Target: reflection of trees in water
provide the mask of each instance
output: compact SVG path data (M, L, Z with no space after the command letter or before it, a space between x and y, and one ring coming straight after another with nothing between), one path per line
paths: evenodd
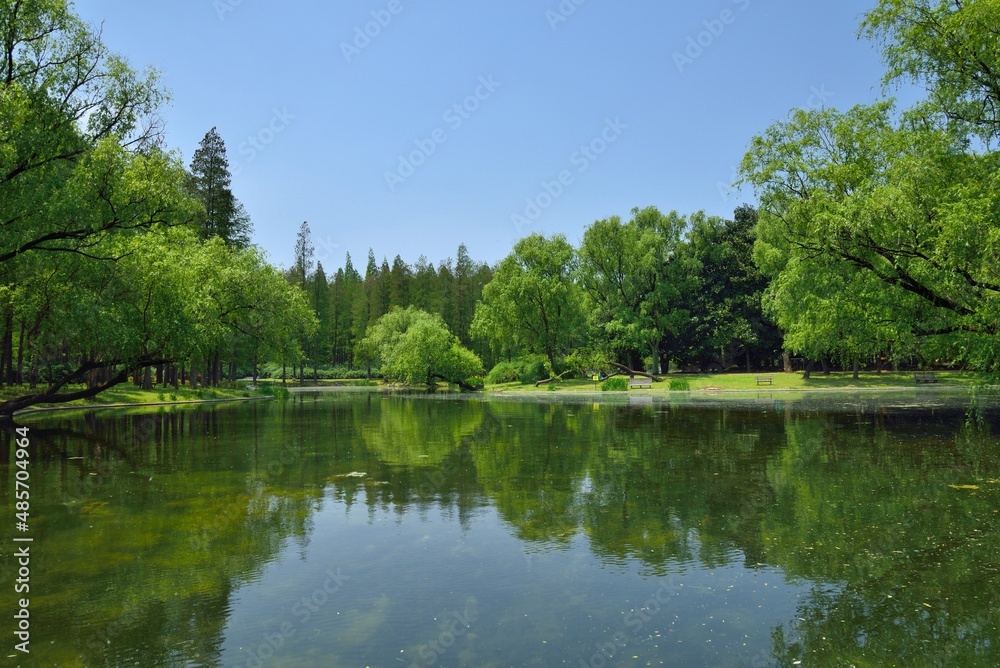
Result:
M227 453L217 439L236 423L220 419L214 411L184 410L148 415L48 419L32 424L32 503L37 529L32 572L32 608L44 612L44 622L33 628L32 651L40 665L118 666L123 665L217 665L233 591L256 577L290 539L305 540L307 521L319 494L300 487L282 486L304 463L294 457L280 457L273 443L260 443L264 462L258 469L246 454ZM256 409L247 409L243 417L251 417ZM268 462L280 462L268 473Z
M799 604L795 622L773 632L774 654L784 665L798 658L812 665L996 665L1000 598L997 578L1000 573L1000 482L996 481L1000 469L998 441L987 433L961 428L961 414L885 413L872 420L860 415L791 420L787 428L788 444L772 461L768 470L779 502L763 523L768 558L792 577L835 585L817 588Z
M697 560L709 566L730 563L734 550L741 550L755 564L761 551L757 526L772 496L763 473L766 453L774 446L764 440L768 429L781 417L720 410L647 410L610 411L598 435L589 466L591 488L584 500L586 529L596 552L617 559L640 559L662 573L670 562Z
M88 665L125 665L138 649L147 666L192 662L216 666L232 594L293 540L306 552L313 514L327 499L405 514L441 507L468 525L475 509L491 503L520 539L556 548L581 535L603 562L641 561L652 574L673 571L690 560L713 568L741 554L748 564L780 567L790 578L816 583L794 620L774 631L773 653L779 661L920 663L922 648L948 652L949 664L982 665L996 645L998 537L1000 458L997 440L980 432L952 427L965 421L961 413L859 409L857 414L750 412L721 408L622 407L367 397L246 406L223 411L182 410L149 415L46 419L32 426L33 491L46 522L36 601L48 618L39 636L39 651L66 652L40 641L64 628L92 640L78 649ZM49 664L71 664L80 657L63 653L44 657ZM9 477L2 477L0 493L11 498ZM91 629L76 629L80 619L97 620ZM0 436L0 447L10 454L9 437ZM0 558L10 574L10 555Z

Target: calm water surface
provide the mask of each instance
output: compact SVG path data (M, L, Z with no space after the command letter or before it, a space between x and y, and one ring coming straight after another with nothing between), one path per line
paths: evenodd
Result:
M13 656L16 564L13 550L15 469L9 433L3 436L0 592L1 655L12 664L43 666L389 667L394 666L992 666L1000 663L1000 421L994 408L978 428L967 425L964 400L922 391L918 394L791 400L763 393L738 404L505 401L351 393L297 395L289 401L145 412L24 416L31 438L31 654Z

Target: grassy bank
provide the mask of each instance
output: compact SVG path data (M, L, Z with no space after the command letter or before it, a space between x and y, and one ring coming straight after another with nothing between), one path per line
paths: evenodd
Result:
M668 393L672 391L713 392L808 391L814 390L873 389L910 389L922 386L915 383L913 372L862 373L856 381L851 372L832 372L828 375L814 372L809 379L803 379L803 372L775 373L673 374L664 377L663 382L653 384L652 389L633 389L628 391L648 393ZM593 381L573 379L551 383L537 387L515 383L487 386L486 391L500 393L530 393L556 391L563 392L592 392L601 390L601 384ZM971 372L946 371L935 373L938 382L929 386L936 387L965 387L988 380L985 375ZM756 379L760 376L771 376L772 384L758 384Z
M56 404L39 404L26 410L50 408L90 408L113 405L136 405L241 399L264 396L269 393L266 389L254 391L239 387L200 388L194 391L188 387L144 390L131 384L122 384L91 398ZM28 387L5 387L1 396L5 398L18 396L28 393ZM63 392L85 389L82 387L68 386Z

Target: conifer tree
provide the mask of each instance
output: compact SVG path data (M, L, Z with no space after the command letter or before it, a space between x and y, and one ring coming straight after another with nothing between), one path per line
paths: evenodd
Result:
M249 246L252 227L250 219L242 204L234 196L231 189L231 179L225 144L214 126L203 138L194 154L190 167L192 193L206 209L199 222L199 234L205 239L218 236L231 246L242 248Z

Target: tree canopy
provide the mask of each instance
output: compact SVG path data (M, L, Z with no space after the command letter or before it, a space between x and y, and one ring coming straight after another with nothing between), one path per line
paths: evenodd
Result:
M379 365L384 378L411 384L434 384L438 378L455 383L463 383L472 377L483 373L482 363L476 355L461 345L457 337L451 333L440 316L430 314L411 306L404 309L395 307L370 327L360 345Z
M795 349L812 355L819 351L855 356L864 342L879 343L897 354L928 360L943 358L988 367L997 365L1000 301L997 243L1000 238L1000 156L988 146L996 136L1000 52L996 39L997 3L983 0L962 3L882 0L867 16L861 30L883 42L889 82L905 76L926 83L930 94L926 101L900 114L891 100L840 110L798 111L753 140L741 168L743 179L754 186L762 203L755 259L773 280L769 293L771 307Z
M575 280L577 265L576 252L563 235L553 235L550 239L535 233L517 242L512 253L499 263L492 280L484 289L482 299L477 306L472 326L473 335L488 342L498 355L532 353L545 355L554 373L557 359L564 356L583 342L586 332L581 303L582 294Z

